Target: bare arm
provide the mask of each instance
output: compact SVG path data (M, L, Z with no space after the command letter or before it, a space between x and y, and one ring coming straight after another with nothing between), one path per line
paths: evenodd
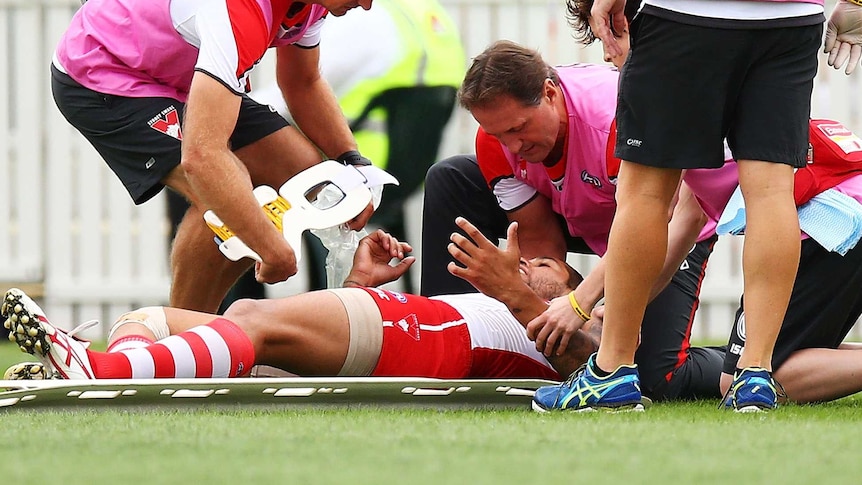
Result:
M601 338L602 320L602 316L597 316L594 310L593 316L577 333L573 335L564 353L560 355L555 354L547 357L552 366L562 375L567 375L578 369L581 365L585 363L591 354L595 353L598 349Z
M319 68L319 47L309 49L291 45L276 48L276 78L290 112L297 125L318 149L322 151L326 158L335 159L349 151L357 151L357 144L335 96L329 85L321 75ZM348 223L350 229L357 230L365 226L373 213L373 208L370 204L364 211Z
M247 245L258 253L263 260L258 275L259 280L265 282L276 282L284 280L296 273L296 260L292 249L282 235L266 217L252 194L251 180L239 160L229 149L229 138L235 127L240 107L240 97L206 74L197 71L193 77L185 113L181 163L187 179L199 204L214 211Z
M455 222L473 241L460 237L459 242L453 239L454 247L450 245L449 251L466 269L450 263L449 268L451 273L468 281L481 292L506 304L512 314L524 325L547 308L546 302L537 296L521 279L518 272L519 258L555 257L565 261L566 253L565 239L549 200L538 193L535 198L520 208L506 214L511 222L507 235L508 245L505 251L501 250L493 243L487 240L468 220L460 219ZM467 251L463 245L470 245Z
M538 193L535 198L520 208L507 214L510 222L518 222L517 239L520 249L520 256L529 259L535 257L553 257L565 260L567 250L564 235L557 221L557 217L548 198Z
M449 252L462 267L453 262L449 263L448 268L451 273L468 281L481 292L505 304L514 317L524 326L547 308L547 303L534 292L521 278L519 272L520 251L518 241L518 223L510 223L507 235L508 243L506 249L500 249L490 241L471 223L460 216L455 223L468 235L469 239L455 232L451 236L451 243L448 248Z
M675 207L673 215L668 226L668 243L667 254L664 265L660 274L650 293L650 301L658 295L668 285L696 242L699 235L707 221L707 217L700 206L691 190L683 183L680 189L679 200Z
M650 293L650 301L662 291L669 283L692 247L706 221L706 217L693 195L685 184L681 184L679 192L675 198L676 202L669 210L669 230L668 248L663 268ZM543 352L546 356L561 355L565 352L569 341L585 323L575 312L567 295L553 299L548 309L528 325L528 336L536 342L538 350ZM590 313L596 304L604 296L604 284L605 268L603 258L574 291L575 300L586 313Z
M471 239L466 238L457 233L453 234L449 250L454 259L465 267L460 267L453 263L448 264L450 272L468 281L484 294L504 303L516 319L524 326L537 317L548 307L546 301L538 296L521 278L518 271L520 256L518 244L518 223L510 224L507 235L508 243L506 249L500 249L485 238L478 229L465 219L459 217L455 222ZM589 355L597 350L601 336L579 329L568 337L566 349L558 354L548 356L550 362L557 371L564 375L570 373L586 361ZM599 318L598 325L599 332L602 325ZM585 324L585 329L591 327Z
M289 110L297 125L303 132L323 153L326 157L332 159L348 151L357 149L357 144L335 96L326 80L322 77L319 68L319 48L301 48L297 46L289 45L276 48L276 78Z

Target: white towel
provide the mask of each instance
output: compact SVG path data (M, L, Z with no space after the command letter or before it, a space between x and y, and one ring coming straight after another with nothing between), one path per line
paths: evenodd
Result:
M857 244L862 236L862 205L857 200L834 189L829 189L817 195L798 208L800 229L826 249L844 255ZM736 235L744 234L745 224L745 208L740 189L737 187L720 218L716 230L719 235L731 234Z

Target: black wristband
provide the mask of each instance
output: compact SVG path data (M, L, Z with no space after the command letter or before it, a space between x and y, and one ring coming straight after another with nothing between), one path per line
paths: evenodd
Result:
M342 154L335 159L345 165L360 166L369 166L373 163L368 159L364 157L356 150L351 150Z

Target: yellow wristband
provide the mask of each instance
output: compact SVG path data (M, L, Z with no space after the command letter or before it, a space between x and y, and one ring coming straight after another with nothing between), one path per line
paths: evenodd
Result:
M571 306L577 315L586 323L590 318L589 314L586 313L580 306L575 298L574 291L569 293L568 298Z
M854 4L858 6L862 6L862 0L845 0L848 2Z

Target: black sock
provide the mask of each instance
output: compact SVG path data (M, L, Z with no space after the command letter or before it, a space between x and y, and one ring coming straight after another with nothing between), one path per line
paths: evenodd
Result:
M597 363L593 359L592 366L592 370L594 374L598 377L602 378L607 377L612 373L608 372L598 367Z

